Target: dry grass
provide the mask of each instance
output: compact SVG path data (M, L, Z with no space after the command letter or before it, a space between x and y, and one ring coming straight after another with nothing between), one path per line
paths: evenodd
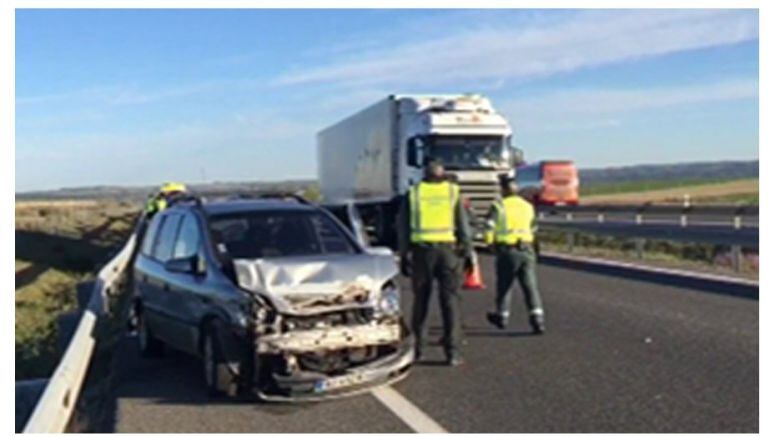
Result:
M57 340L57 316L76 307L75 286L81 279L81 275L49 269L37 277L34 281L16 290L15 297L15 348L16 356L15 379L46 377L52 372L58 359Z
M16 210L50 208L63 208L68 209L84 207L93 207L99 204L100 202L96 200L20 200L15 203Z
M576 246L571 253L566 245L549 243L541 246L542 251L560 253L625 262L639 265L678 269L687 271L698 272L755 280L759 280L758 253L748 253L744 259L744 266L740 272L735 271L729 261L727 253L718 254L711 262L688 259L668 253L652 250L646 250L640 260L633 250L622 250L605 247L589 246Z
M607 203L626 204L650 202L661 203L682 203L685 195L689 195L691 203L723 202L732 199L742 201L751 202L754 197L758 199L759 187L759 179L744 179L717 183L696 185L636 192L628 192L608 194L586 195L581 198L581 204L594 204Z
M90 201L57 201L45 202L36 201L32 202L16 202L16 257L15 261L16 277L15 314L16 378L47 377L59 358L56 347L57 329L56 317L76 307L76 284L90 276L98 265L107 260L110 253L122 243L131 231L138 209L137 205L113 201L102 202Z

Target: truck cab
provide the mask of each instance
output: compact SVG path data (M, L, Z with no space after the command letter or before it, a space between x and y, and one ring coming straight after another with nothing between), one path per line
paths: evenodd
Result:
M401 99L399 119L405 124L401 127L404 155L400 173L405 176L399 181L399 191L404 192L422 178L422 163L429 157L442 159L447 171L456 181L474 217L485 215L494 199L499 195L498 178L500 174L512 172L517 164L522 161L522 154L520 150L512 146L512 131L506 119L494 110L487 98L477 95L460 95L456 96L407 97Z
M459 184L464 200L470 211L480 237L482 219L499 193L498 176L503 173L511 173L522 160L522 152L511 145L512 131L506 118L496 112L487 98L476 94L452 95L392 95L318 132L318 155L320 188L325 203L334 207L353 203L360 213L367 233L379 245L394 245L396 232L395 225L399 200L412 186L422 180L424 160L429 157L441 158L449 174Z

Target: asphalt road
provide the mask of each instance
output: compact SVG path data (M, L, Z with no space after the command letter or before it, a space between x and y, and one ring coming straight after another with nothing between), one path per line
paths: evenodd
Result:
M547 333L541 337L529 335L521 294L514 301L515 322L508 331L498 331L485 324L484 313L492 302L494 281L489 256L482 256L483 273L489 289L481 292L463 292L464 317L466 326L465 367L451 368L437 364L443 356L437 345L426 350L426 362L415 367L409 377L394 386L395 390L450 432L758 432L758 301L749 289L736 290L720 285L597 268L585 269L551 262L540 266L539 274L547 316ZM114 394L114 417L102 431L141 432L408 432L411 428L371 395L306 405L259 404L232 400L211 401L205 396L200 379L200 364L193 358L175 353L154 361L138 358L132 338L126 338L119 355L119 385ZM440 325L436 303L432 309L432 334L437 340ZM405 302L408 309L410 290L405 290Z

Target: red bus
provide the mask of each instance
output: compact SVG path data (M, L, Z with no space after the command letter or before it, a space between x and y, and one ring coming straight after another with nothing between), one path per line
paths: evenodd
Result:
M577 168L572 161L561 160L543 161L521 166L516 168L516 180L521 195L526 198L534 204L553 205L577 205L579 198L579 181Z

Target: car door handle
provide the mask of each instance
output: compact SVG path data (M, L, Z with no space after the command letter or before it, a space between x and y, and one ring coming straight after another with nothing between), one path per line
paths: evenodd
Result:
M168 284L164 284L162 288L163 288L164 291L170 291L170 286Z

